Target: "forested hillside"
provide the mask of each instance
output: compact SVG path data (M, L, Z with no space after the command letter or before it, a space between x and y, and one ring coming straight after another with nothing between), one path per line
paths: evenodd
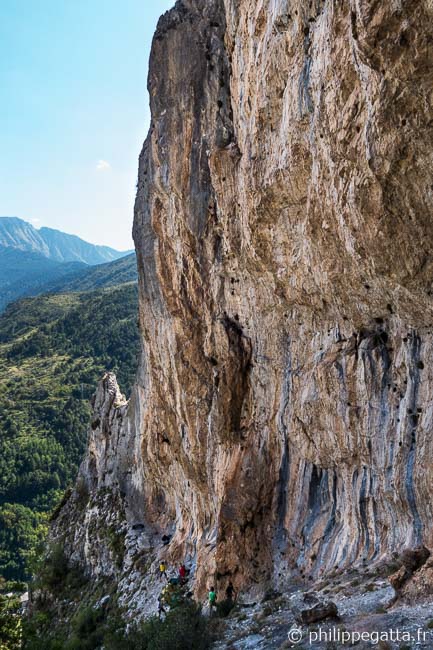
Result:
M11 248L4 248L0 247L0 313L10 303L25 296L37 295L45 291L48 284L55 282L59 284L65 278L74 278L82 275L93 268L79 262L62 263L47 258L37 253Z
M136 282L138 278L137 273L137 266L135 253L111 262L81 269L66 276L66 275L46 285L46 291L58 293L75 292L79 292L105 288L133 281Z
M137 309L137 287L135 283L127 283L113 288L84 293L73 293L24 299L9 306L0 319L0 572L7 579L19 580L26 577L29 559L36 542L43 534L49 513L58 502L66 488L74 482L78 466L85 446L87 425L90 413L89 400L102 373L106 370L115 370L124 392L128 393L133 382L138 348Z

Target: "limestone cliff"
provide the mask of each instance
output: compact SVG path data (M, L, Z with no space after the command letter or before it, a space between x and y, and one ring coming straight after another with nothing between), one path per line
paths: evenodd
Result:
M164 552L170 562L184 557L194 565L197 594L215 577L222 588L229 576L239 586L282 584L294 575L313 578L332 569L377 560L409 545L433 545L433 373L432 252L433 163L433 5L431 0L312 0L181 0L160 20L153 43L148 84L153 121L140 157L134 229L140 279L140 315L143 355L133 396L126 406L111 375L105 378L98 391L89 448L76 491L58 518L54 534L66 536L69 553L93 572L115 575L131 598L142 590L143 567L157 559L161 534L173 535ZM115 562L116 543L104 541L112 528L125 544L126 553ZM80 491L90 495L87 507L80 505Z

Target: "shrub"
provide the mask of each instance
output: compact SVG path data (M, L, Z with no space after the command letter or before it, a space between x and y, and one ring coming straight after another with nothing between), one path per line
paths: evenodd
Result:
M211 641L206 619L202 616L200 607L194 603L188 603L171 610L162 622L155 617L149 619L127 637L128 644L124 647L132 650L206 650L210 647ZM108 650L115 650L113 646Z
M35 586L57 593L62 592L66 589L70 592L76 592L87 583L87 579L81 569L77 566L69 567L63 548L61 544L54 544L51 548L47 558L41 558L35 568L37 576Z
M39 575L39 581L42 586L52 590L63 586L68 572L68 563L61 544L54 544L44 564L42 564Z
M102 617L100 610L91 607L87 607L79 610L72 621L72 628L79 638L87 638L97 627Z
M107 530L108 545L114 557L115 562L119 569L121 568L123 561L125 550L125 538L124 533L117 531L115 527L113 526Z
M217 604L217 608L216 606L218 616L224 618L228 616L234 607L235 605L233 601L234 600L227 599L216 603Z
M25 619L22 650L98 650L103 647L107 650L128 650L129 646L126 642L124 632L125 624L116 608L109 611L88 605L80 607L72 617L69 625L63 621L59 624L54 614L40 613L33 614L30 618Z
M86 607L80 609L72 620L72 627L73 633L65 646L65 650L95 650L102 645L104 636L103 621L103 614L101 610L90 607Z
M109 611L89 606L81 606L71 620L69 629L53 629L52 622L46 614L34 616L25 623L23 650L98 650L102 647L106 650L208 650L212 640L207 621L201 614L201 607L190 601L169 611L164 621L154 617L140 624L126 636L125 631L125 623L121 611L117 608Z
M0 596L0 648L4 648L8 650L20 650L21 646L21 619L17 612L18 611L19 603L16 599L11 599L5 596Z

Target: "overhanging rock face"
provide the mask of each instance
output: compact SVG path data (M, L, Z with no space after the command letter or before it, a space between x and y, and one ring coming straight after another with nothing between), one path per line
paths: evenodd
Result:
M433 445L432 306L433 108L432 79L433 5L427 0L409 2L265 0L182 0L161 19L153 42L149 78L152 124L140 157L134 231L140 278L140 316L144 354L130 405L111 405L116 414L105 419L115 429L101 434L101 420L90 433L91 450L99 464L111 466L104 474L86 458L80 477L92 495L108 487L122 503L111 512L126 537L138 521L146 532L143 549L164 533L172 534L166 557L190 559L196 569L196 589L200 594L210 576L242 586L284 581L294 574L314 577L335 568L378 559L408 545L433 544ZM89 506L78 516L87 547L75 544L75 556L88 565L93 543L85 524Z

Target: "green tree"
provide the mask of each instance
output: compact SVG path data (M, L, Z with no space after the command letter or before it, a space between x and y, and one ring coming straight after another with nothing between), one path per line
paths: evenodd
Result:
M1 595L0 596L0 650L20 650L22 643L22 623L19 611L20 600Z

